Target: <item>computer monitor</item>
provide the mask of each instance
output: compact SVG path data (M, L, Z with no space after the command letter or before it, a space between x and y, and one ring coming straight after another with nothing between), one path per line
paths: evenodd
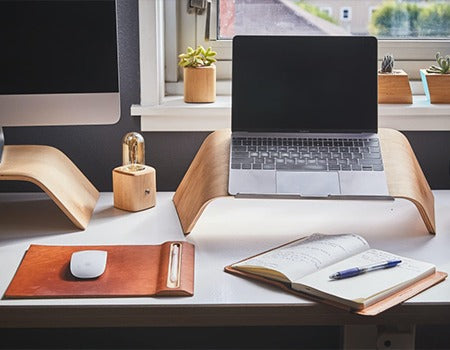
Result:
M115 0L63 0L30 0L1 0L0 5L0 126L20 126L114 124L120 119L120 113L116 5Z

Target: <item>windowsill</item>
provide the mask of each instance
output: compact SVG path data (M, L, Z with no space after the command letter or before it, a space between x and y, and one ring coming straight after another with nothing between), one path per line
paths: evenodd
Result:
M219 95L214 103L196 104L188 104L183 101L183 96L170 96L165 98L162 104L154 106L131 105L131 116L141 116L141 131L211 131L231 127L231 96L223 96ZM450 104L430 104L424 95L414 95L412 105L398 104L385 104L379 105L379 127L401 130L420 130L425 131L450 130Z

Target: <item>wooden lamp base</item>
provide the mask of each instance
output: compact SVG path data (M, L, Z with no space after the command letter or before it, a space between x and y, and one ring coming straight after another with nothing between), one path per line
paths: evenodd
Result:
M114 203L114 207L124 210L135 212L154 207L156 203L156 172L154 168L146 165L135 165L139 169L135 171L130 171L130 165L116 167L112 172L113 181Z

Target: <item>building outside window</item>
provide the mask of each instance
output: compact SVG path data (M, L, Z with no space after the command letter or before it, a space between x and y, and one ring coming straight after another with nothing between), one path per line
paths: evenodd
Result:
M191 45L212 46L218 53L218 57L223 63L218 66L219 75L223 78L230 78L231 68L231 40L234 35L245 34L328 35L375 35L379 40L379 60L387 53L393 54L398 63L403 62L401 68L411 72L414 79L418 79L419 68L428 63L432 64L436 52L450 53L450 0L282 0L211 0L211 16L196 15L195 40L190 41ZM209 28L208 37L205 41L205 28Z

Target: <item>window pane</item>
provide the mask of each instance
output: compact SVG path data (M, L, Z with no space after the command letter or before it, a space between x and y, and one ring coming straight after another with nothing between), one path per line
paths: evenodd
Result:
M218 25L217 32L218 39L229 39L238 34L274 34L335 35L342 34L365 35L374 35L379 38L394 39L450 39L450 0L313 0L218 0Z

